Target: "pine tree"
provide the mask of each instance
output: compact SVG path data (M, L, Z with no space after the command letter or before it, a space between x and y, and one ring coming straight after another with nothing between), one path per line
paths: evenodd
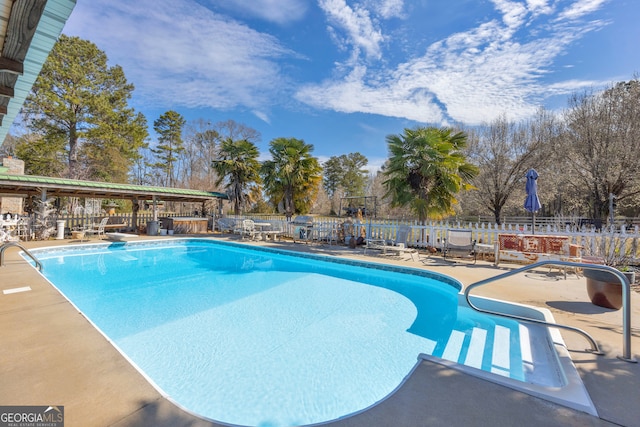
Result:
M121 67L117 65L108 68L106 54L93 43L79 38L61 35L51 52L25 103L23 111L29 129L42 138L31 138L28 144L39 143L46 147L57 146L62 148L66 162L64 171L48 171L52 174L75 178L87 178L126 182L128 171L138 156L138 150L145 145L147 136L146 121L143 116L126 105L135 87L128 83ZM95 160L109 158L109 162ZM29 158L24 161L28 168ZM26 154L30 151L22 147Z
M156 156L158 162L154 164L156 168L164 173L164 186L173 187L175 183L176 163L178 159L177 155L185 150L182 138L182 130L186 122L182 115L173 110L169 110L162 115L154 122L154 129L158 135L158 145L152 151Z

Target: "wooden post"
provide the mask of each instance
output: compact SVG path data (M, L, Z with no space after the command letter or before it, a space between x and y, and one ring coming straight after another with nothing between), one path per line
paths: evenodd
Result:
M132 214L131 225L133 229L134 233L138 231L138 216L139 204L138 199L139 198L135 197L132 200Z

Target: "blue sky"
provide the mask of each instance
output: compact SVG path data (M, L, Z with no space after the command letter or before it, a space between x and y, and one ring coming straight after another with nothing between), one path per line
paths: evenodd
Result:
M324 161L331 156L359 152L368 157L372 170L388 158L385 137L419 125L481 124L504 114L515 121L531 116L540 105L557 111L565 107L568 94L632 78L640 69L638 53L640 4L638 0L149 0L79 0L63 32L92 41L108 55L110 63L122 66L128 79L136 88L130 105L147 116L150 125L164 112L173 108L189 120L203 119L212 123L231 119L257 129L263 136L258 145L265 158L272 138L294 137L314 145L314 154Z

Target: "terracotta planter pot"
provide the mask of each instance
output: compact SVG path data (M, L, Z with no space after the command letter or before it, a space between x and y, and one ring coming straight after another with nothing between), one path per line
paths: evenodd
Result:
M617 310L622 307L622 287L617 277L609 272L584 269L584 275L587 279L587 291L590 299L593 304L603 307ZM633 285L635 278L635 272L622 272Z

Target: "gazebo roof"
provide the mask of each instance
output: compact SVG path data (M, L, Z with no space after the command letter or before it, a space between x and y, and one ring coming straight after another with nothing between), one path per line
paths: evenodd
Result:
M48 196L62 197L133 199L145 200L154 198L165 201L198 202L214 199L228 199L227 195L223 193L186 189L136 185L132 184L112 183L47 177L30 175L16 175L4 174L0 172L0 195L13 196L40 196L44 190Z

